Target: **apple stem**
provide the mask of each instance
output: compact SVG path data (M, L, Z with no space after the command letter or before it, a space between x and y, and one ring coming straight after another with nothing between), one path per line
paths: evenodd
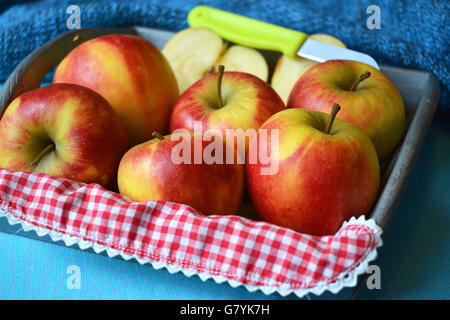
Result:
M370 77L371 75L372 74L368 71L364 71L360 76L359 79L355 81L350 89L351 92L355 91L357 86L364 80Z
M38 156L33 160L31 164L34 168L38 166L39 163L45 155L46 155L55 148L55 145L52 143L42 150Z
M77 42L81 40L80 36L77 34L76 33L72 40L73 42Z
M335 103L334 104L331 113L330 112L329 122L325 133L328 134L329 134L330 131L335 118L337 114L340 110L341 108L339 104Z
M222 80L225 67L223 65L219 65L218 68L218 80L217 84L218 96L218 100L219 108L221 108L223 107L223 103L221 91Z
M160 140L164 140L165 136L160 133L156 131L152 133L152 135L153 137L158 139Z

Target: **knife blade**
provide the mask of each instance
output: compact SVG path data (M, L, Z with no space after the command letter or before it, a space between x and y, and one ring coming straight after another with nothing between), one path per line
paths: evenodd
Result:
M370 65L379 70L379 67L376 61L368 55L360 52L323 43L309 38L305 33L264 22L210 7L204 6L196 6L188 13L188 22L190 27L199 28L206 28L215 32L223 38L234 43L259 49L279 51L290 57L298 56L319 62L338 59L345 60L355 60Z

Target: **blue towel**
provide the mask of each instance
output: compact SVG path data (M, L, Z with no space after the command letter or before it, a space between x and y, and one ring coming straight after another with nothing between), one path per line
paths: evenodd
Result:
M140 25L176 31L187 27L186 14L195 5L204 4L309 33L328 33L342 40L350 48L368 53L380 63L428 71L434 74L441 82L442 91L439 109L444 116L450 114L449 97L450 78L449 73L450 57L449 50L450 26L449 22L450 4L449 0L435 1L379 0L345 1L321 0L307 1L285 0L278 1L266 0L235 0L199 1L167 0L163 1L147 0L122 1L118 0L68 0L16 1L8 0L0 5L0 81L4 81L23 58L33 50L55 36L67 30L66 22L69 15L66 10L69 5L76 4L81 8L81 27L122 27ZM374 13L367 13L367 8L374 3L380 8L380 29L368 29L367 21Z

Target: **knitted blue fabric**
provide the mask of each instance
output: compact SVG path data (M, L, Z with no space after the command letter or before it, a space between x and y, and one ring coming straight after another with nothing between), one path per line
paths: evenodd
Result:
M279 1L265 0L225 0L209 1L193 0L189 1L175 0L137 0L131 1L109 0L68 0L16 1L8 0L0 5L0 81L4 81L22 59L33 50L55 36L67 30L66 21L69 15L65 11L70 4L77 4L81 10L81 27L122 27L139 25L176 31L187 27L186 14L193 7L200 4L208 5L276 24L310 33L328 33L342 40L350 48L365 52L375 58L379 63L429 71L441 81L442 92L439 109L446 114L450 114L449 97L450 79L449 72L450 58L449 51L450 25L448 21L450 9L450 0L436 1L379 0L343 1L322 0L308 1L285 0ZM374 4L379 6L381 13L381 29L367 29L366 21L371 14L366 12L367 8Z

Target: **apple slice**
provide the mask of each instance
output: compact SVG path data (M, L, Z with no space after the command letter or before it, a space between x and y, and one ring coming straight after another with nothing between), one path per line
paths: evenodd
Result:
M171 66L177 80L180 92L181 94L189 87L208 73L212 71L216 71L219 64L224 65L227 71L234 71L245 72L256 76L264 81L268 81L268 65L263 55L254 49L239 45L235 45L228 49L228 45L215 32L202 28L189 28L181 31L174 35L163 48L162 52Z
M283 55L278 61L273 74L271 82L271 85L280 96L286 104L291 91L296 82L308 69L317 64L317 62L300 57L292 58ZM346 45L338 39L332 36L325 34L315 34L308 37L321 42L340 47L346 47Z
M180 94L186 90L190 86L210 71L225 49L226 45L219 35L209 30L202 28L188 28L176 33L167 43L163 49L162 52L168 61L174 73L178 83Z
M248 47L238 45L234 45L227 50L225 52L219 59L215 66L214 70L217 72L218 70L218 65L223 65L227 71L236 71L248 73L258 77L262 80L266 82L268 79L268 66L266 61L262 54L256 50Z

